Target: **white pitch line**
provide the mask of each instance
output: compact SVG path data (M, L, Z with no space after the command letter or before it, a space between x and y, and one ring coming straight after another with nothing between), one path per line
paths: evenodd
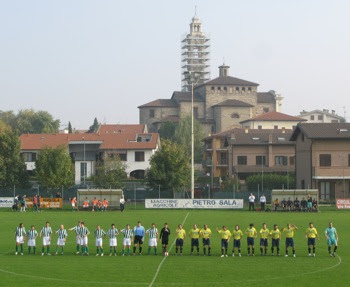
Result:
M167 257L168 256L164 256L164 257L160 263L152 280L149 286L150 287L152 287L156 279L161 268ZM185 217L182 223L182 225L184 225L186 221L189 214L189 212L188 212ZM170 251L173 247L176 241L176 239L175 239L169 249L169 253Z

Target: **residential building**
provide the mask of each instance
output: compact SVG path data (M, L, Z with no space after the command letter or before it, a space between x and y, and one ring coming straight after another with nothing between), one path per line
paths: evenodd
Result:
M334 109L330 111L327 109L323 109L322 111L320 110L314 110L309 112L305 111L303 111L297 116L306 120L310 123L340 123L345 121L344 118L336 114Z
M96 174L96 165L107 156L112 157L118 155L122 161L126 164L126 172L128 177L139 178L143 178L146 170L149 166L149 161L151 157L160 146L160 141L158 133L143 133L145 126L139 125L131 126L123 125L124 128L120 129L121 125L101 125L97 133L75 134L24 134L20 136L21 146L21 153L25 160L28 172L35 170L35 161L40 150L46 147L53 147L64 146L71 157L75 168L75 183L80 184L87 178Z
M295 141L296 165L296 184L298 189L319 189L320 193L320 201L333 202L337 198L350 198L350 123L299 123L291 136L291 140Z
M295 169L295 160L294 162L295 153L294 142L289 140L292 132L290 129L246 129L236 128L208 137L203 140L205 150L203 164L205 172L215 176L228 177L233 177L243 181L250 175L264 173L276 173L283 174L294 173Z
M261 93L257 90L259 84L229 76L229 67L225 65L219 66L219 77L194 87L194 117L198 120L202 127L205 135L209 135L237 127L241 126L240 122L242 121L270 111L280 111L281 107L282 97L273 91ZM191 116L191 100L192 96L191 92L174 92L170 99L160 99L152 101L143 105L139 106L140 124L146 124L149 131L156 132L163 121L170 119L177 123L181 117Z
M257 116L240 122L242 128L257 129L291 129L295 128L298 123L306 121L306 119L301 118L292 116L274 111L264 113Z

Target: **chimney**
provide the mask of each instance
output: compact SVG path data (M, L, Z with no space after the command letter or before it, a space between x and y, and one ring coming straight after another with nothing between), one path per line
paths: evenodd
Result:
M269 136L269 143L272 144L272 133L270 133Z
M229 69L230 67L225 65L224 63L223 65L219 66L219 75L220 77L224 77L229 76Z
M332 114L335 115L335 110L332 110Z

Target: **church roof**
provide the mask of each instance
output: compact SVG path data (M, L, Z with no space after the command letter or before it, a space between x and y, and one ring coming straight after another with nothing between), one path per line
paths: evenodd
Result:
M218 77L203 84L206 85L224 85L243 86L258 86L259 84L241 79L229 76L222 76Z
M176 107L178 106L175 100L169 99L159 99L152 101L142 105L137 108L152 107Z
M188 102L191 101L191 97L192 93L191 92L175 91L174 91L172 96L171 98L172 100L176 100L177 102L184 101ZM194 101L199 102L205 101L204 100L201 96L196 93L194 93Z
M241 107L252 107L254 106L250 104L245 102L233 99L228 99L226 100L221 102L214 105L213 106L224 106Z
M272 92L258 92L257 95L257 103L274 103L275 101L275 94Z

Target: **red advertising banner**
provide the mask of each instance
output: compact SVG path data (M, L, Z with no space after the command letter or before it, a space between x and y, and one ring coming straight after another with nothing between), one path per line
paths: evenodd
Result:
M40 208L62 208L62 198L41 198L40 201ZM33 207L33 202L32 198L27 198L26 201L28 209Z
M336 199L336 208L339 209L350 209L350 199Z

